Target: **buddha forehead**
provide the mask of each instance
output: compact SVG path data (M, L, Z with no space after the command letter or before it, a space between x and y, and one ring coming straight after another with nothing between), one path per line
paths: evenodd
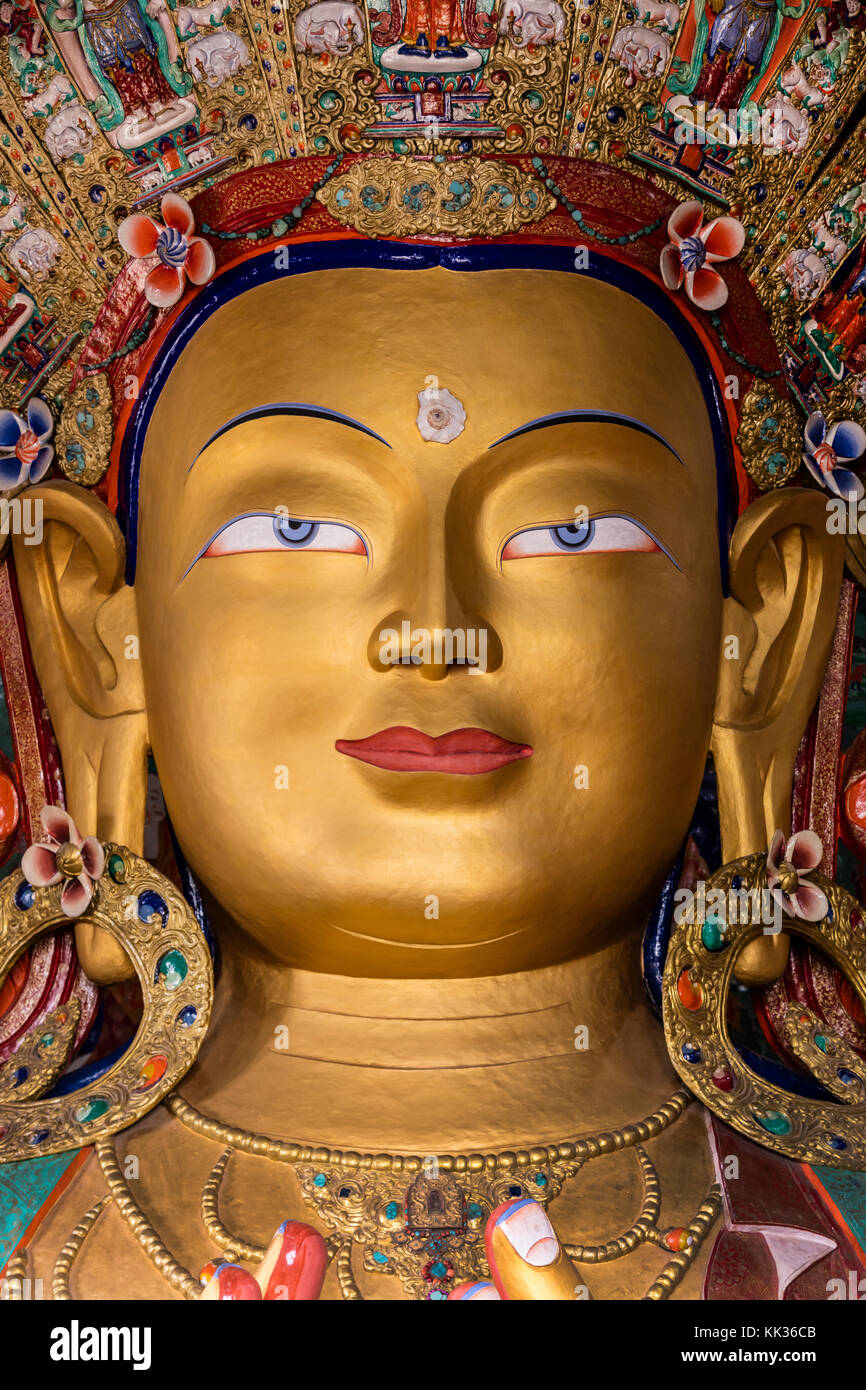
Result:
M390 466L429 467L452 477L504 435L543 415L574 410L602 411L635 418L665 438L688 467L713 472L712 434L703 392L687 354L675 335L650 309L620 289L587 276L544 270L494 270L469 273L439 268L412 271L350 267L290 276L252 288L213 312L189 342L161 393L148 430L143 483L147 492L147 455L158 450L160 479L173 472L184 477L197 454L226 423L251 410L274 403L302 403L350 417L392 446ZM464 429L451 443L431 445L418 429L419 393L432 389L450 392L466 412ZM279 428L321 433L322 422L284 418Z

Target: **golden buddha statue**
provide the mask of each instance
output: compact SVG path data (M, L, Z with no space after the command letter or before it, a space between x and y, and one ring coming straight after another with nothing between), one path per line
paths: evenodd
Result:
M67 383L70 400L106 390L114 442L91 478L63 433L60 478L37 470L51 427L40 411L0 418L0 440L20 495L41 508L43 540L12 534L17 611L60 754L64 811L29 798L30 849L0 886L0 972L22 1010L12 968L41 932L72 922L77 965L95 996L139 977L144 1013L117 1053L89 1052L75 1075L85 995L51 998L16 1049L0 1055L0 1161L82 1150L6 1269L70 1298L688 1299L733 1297L734 1249L752 1297L812 1297L854 1259L851 1232L821 1186L823 1168L863 1169L860 1009L866 1000L866 956L855 899L833 883L836 768L804 809L804 748L849 676L853 543L828 523L828 495L856 506L861 427L836 411L797 423L761 306L738 260L746 233L732 215L705 223L700 205L616 170L595 187L575 160L404 161L352 156L233 173L189 203L169 192L157 220L134 213L120 225L119 242L129 255ZM811 1014L782 993L789 953L805 942L848 980L848 1012ZM725 1011L733 980L776 1019L791 1091L747 1049ZM763 891L770 921L673 912L706 879L726 892ZM143 858L149 759L175 840L176 882ZM711 758L721 858L702 863L695 822ZM739 1190L767 1198L764 1224L741 1214ZM440 200L429 222L413 203L422 177ZM456 229L448 202L463 179L467 219Z

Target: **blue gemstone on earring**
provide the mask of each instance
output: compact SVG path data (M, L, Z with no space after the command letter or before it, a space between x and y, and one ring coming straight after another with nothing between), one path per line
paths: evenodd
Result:
M379 1251L374 1251L372 1256L374 1261L380 1265L385 1265L388 1261L388 1256Z
M33 905L34 897L34 893L33 888L29 882L23 881L16 890L14 897L15 906L20 910L27 910Z
M36 1130L30 1137L28 1141L31 1145L36 1146L42 1144L49 1136L50 1131L47 1129Z
M701 1049L696 1045L689 1043L684 1043L681 1050L684 1060L693 1065L697 1064L701 1061L702 1057Z
M26 1080L29 1074L28 1067L22 1066L15 1070L12 1085L16 1088Z
M138 896L138 915L140 920L145 923L150 923L155 916L160 920L161 926L165 926L168 915L168 908L162 897L152 890L146 890Z
M321 1188L326 1185L327 1179L325 1174L321 1172L314 1175L313 1182L317 1188Z
M198 1012L196 1007L192 1005L187 1005L181 1010L177 1016L177 1022L186 1027L190 1027L196 1021Z
M832 923L834 916L832 905L828 901L827 911L826 915L825 920L828 924Z
M846 1084L854 1084L858 1079L857 1075L844 1067L838 1070L837 1075L839 1080Z
M826 1136L826 1141L829 1147L837 1151L844 1151L848 1146L846 1140L840 1136L831 1134Z
M508 1190L511 1197L520 1197L522 1194L522 1188L517 1185L511 1185Z

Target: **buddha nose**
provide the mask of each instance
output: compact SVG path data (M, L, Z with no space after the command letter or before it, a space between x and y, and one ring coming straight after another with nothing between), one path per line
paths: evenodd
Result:
M492 625L461 601L443 563L434 560L428 566L416 597L405 605L388 613L375 625L368 642L368 659L375 670L386 671L396 668L416 669L423 679L438 681L459 671L478 674L498 669L502 661L501 642Z

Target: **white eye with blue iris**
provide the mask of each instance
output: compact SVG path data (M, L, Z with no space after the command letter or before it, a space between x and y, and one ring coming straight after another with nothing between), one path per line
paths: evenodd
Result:
M501 556L502 561L556 555L635 551L640 552L656 552L662 549L653 536L638 523L623 516L608 516L553 526L526 529L517 533L506 543Z
M349 526L336 523L315 521L268 512L245 514L227 523L214 535L201 553L200 558L212 558L235 554L295 550L367 555L367 548L360 534Z
M549 534L558 546L565 550L573 551L586 548L590 544L595 533L595 523L589 519L576 524L571 524L550 528Z
M318 523L280 515L274 518L273 527L276 538L283 544L290 547L299 547L312 544L320 528Z

